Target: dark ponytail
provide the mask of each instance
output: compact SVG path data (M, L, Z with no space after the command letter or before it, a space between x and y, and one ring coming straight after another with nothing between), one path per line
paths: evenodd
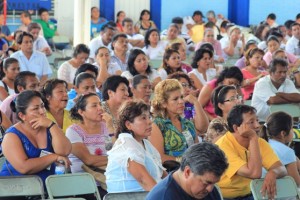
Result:
M260 130L259 135L259 136L264 139L268 142L269 141L269 137L267 131L267 126L266 128L267 124L265 122L264 126L263 124Z
M288 114L284 112L280 111L281 112L275 112L270 115L269 116L266 121L266 122L261 129L259 135L267 141L271 138L275 138L279 136L281 133L281 131L284 131L286 136L287 135L290 134L290 130L292 129L293 121L292 117Z

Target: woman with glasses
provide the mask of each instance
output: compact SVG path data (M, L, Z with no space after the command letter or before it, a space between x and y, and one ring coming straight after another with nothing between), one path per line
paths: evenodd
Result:
M221 44L218 40L214 39L214 30L210 28L206 28L204 32L204 36L202 41L196 44L195 51L197 51L204 43L208 43L212 44L213 47L215 52L214 53L215 56L214 59L215 62L220 63L224 62L224 59L222 53L222 49Z
M233 107L238 104L241 104L242 98L243 97L239 95L237 90L235 86L231 85L221 85L215 89L212 95L211 100L213 103L215 111L217 118L213 119L209 124L205 139L206 141L214 143L223 135L228 131L227 118L228 114L232 107Z
M245 55L246 59L246 67L241 70L242 71L244 80L241 88L244 96L244 100L251 100L254 88L255 83L261 78L268 74L268 72L260 70L260 66L262 66L263 58L264 54L263 50L262 50L258 48L254 48L249 50L248 50Z
M148 59L145 53L140 49L135 49L130 52L128 60L128 71L124 71L121 75L121 76L126 77L131 83L134 76L139 74L147 76L152 84L153 89L157 83L161 81L161 79L159 75L155 69L151 69L150 65L149 64Z
M217 117L217 116L214 111L214 107L211 101L211 96L213 92L214 89L221 85L235 85L237 89L239 94L242 95L242 93L240 89L240 86L243 80L243 75L240 69L237 67L231 66L233 67L226 68L222 71L218 77L212 80L205 85L200 92L199 97L198 95L198 100L203 107L210 121L215 118Z
M180 82L174 79L167 79L157 84L155 88L154 95L152 102L154 121L152 125L152 133L149 137L150 141L159 152L161 156L163 162L170 160L175 160L180 162L182 155L188 147L196 143L198 143L198 139L195 126L192 121L186 119L182 117L185 107L185 102L192 102L195 106L195 110L200 109L192 98L189 96L183 97L183 89Z

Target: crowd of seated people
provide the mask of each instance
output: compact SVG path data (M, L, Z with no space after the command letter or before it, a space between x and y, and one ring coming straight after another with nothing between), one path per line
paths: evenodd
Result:
M124 11L118 12L116 23L100 17L100 9L94 6L91 10L91 42L75 46L72 57L59 66L55 78L46 56L53 54L53 38L57 33L57 26L49 20L49 12L43 8L39 12L40 19L33 22L29 12L21 12L22 26L15 32L13 37L3 37L0 41L0 55L2 59L0 65L0 136L0 142L5 161L1 167L0 176L37 175L44 181L50 175L55 174L55 169L59 162L64 164L67 172L73 173L84 172L86 166L93 169L105 166L106 188L102 183L96 182L102 197L107 193L149 191L148 199L171 199L173 190L189 199L222 199L213 184L219 185L222 196L228 200L253 200L249 181L263 177L265 180L261 190L271 198L276 195L274 191L276 178L291 175L300 188L300 163L293 150L288 145L292 140L293 132L293 120L289 113L282 112L270 114L270 105L277 104L300 104L300 61L299 56L300 24L295 21L289 21L280 27L276 23L274 14L270 14L257 28L256 32L251 36L244 34L241 27L231 23L221 15L216 16L213 11L207 12L207 23L201 11L196 10L190 18L174 16L167 29L161 32L151 19L150 10L142 10L139 21L135 23ZM219 158L220 169L205 165ZM168 174L171 162L179 170ZM202 152L210 156L209 149L216 154L208 157L198 157ZM171 190L159 188L169 183ZM160 61L159 66L153 66L152 61ZM7 28L2 26L1 36ZM200 152L196 156L191 149ZM250 101L250 105L244 105L245 101Z

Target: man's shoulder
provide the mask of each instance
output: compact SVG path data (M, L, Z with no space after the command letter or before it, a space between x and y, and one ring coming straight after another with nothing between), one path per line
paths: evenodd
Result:
M172 186L170 186L172 182L172 173L166 177L155 186L149 193L146 198L146 200L158 200L173 199L173 195L175 195L174 191L177 189Z

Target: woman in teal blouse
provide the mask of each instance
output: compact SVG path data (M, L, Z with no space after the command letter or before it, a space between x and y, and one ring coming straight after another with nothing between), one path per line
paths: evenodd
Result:
M174 79L167 79L163 81L156 85L154 95L152 102L154 118L154 122L152 126L152 133L149 138L150 142L154 145L159 152L161 156L163 162L167 160L172 160L181 161L181 157L187 148L195 143L198 143L198 138L196 134L196 130L194 124L190 121L182 117L184 110L184 106L185 102L196 103L192 101L195 100L187 97L183 98L183 90L180 82Z

